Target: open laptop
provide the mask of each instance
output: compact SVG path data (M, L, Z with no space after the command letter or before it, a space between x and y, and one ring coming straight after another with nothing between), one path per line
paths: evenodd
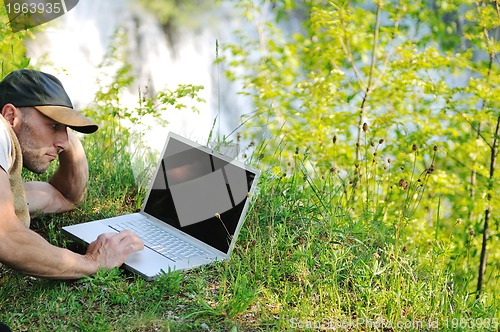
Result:
M125 229L133 230L145 242L145 249L128 257L124 264L125 268L149 280L153 279L163 272L186 269L228 259L233 248L247 211L251 197L255 190L260 174L259 170L207 148L174 133L169 134L140 212L63 227L63 231L71 237L87 244L95 240L99 234L110 232L118 232Z

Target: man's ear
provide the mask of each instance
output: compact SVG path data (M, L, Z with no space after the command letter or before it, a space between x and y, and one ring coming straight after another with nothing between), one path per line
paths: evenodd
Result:
M6 121L10 123L11 126L14 126L14 122L16 118L18 115L18 109L12 104L5 104L2 109L1 112L2 116L4 117Z

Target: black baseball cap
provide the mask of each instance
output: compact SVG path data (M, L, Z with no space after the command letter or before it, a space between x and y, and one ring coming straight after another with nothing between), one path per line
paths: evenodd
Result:
M5 105L9 103L17 107L33 107L46 116L79 132L87 134L95 132L98 128L95 123L74 109L70 99L65 91L61 82L53 75L35 70L26 69L22 69L9 73L0 83L0 110Z

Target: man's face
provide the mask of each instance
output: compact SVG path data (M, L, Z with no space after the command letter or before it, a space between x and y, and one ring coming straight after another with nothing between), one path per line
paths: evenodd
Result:
M34 108L28 111L24 111L22 121L20 126L16 133L21 147L23 158L23 166L33 172L39 174L44 173L49 167L51 162L57 158L58 154L66 149L68 145L68 141L67 126L59 123L47 117Z

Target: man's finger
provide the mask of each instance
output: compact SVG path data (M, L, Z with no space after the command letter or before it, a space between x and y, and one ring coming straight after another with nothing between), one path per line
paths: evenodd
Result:
M123 253L127 256L131 255L131 254L136 252L141 251L144 249L144 245L142 243L138 244L136 243L134 243L124 248Z

